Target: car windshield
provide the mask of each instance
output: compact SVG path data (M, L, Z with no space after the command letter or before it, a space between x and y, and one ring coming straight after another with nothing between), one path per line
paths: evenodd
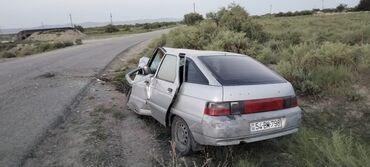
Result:
M281 83L286 82L284 79L265 66L253 59L247 56L225 56L221 55L219 56L200 56L199 58L213 74L216 78L221 84L226 86L239 85L247 85L266 84Z

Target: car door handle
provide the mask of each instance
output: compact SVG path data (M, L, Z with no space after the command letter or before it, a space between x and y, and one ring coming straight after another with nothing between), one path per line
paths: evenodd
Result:
M172 88L168 88L167 91L168 93L172 93L173 89Z
M149 85L149 81L148 82L147 80L143 82L147 85Z

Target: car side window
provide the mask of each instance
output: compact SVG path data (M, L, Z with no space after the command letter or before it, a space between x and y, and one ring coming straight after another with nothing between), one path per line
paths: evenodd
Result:
M172 55L166 55L159 69L157 76L158 79L160 79L171 82L174 82L176 78L177 66L177 57Z
M208 85L209 83L207 79L192 60L187 59L186 61L185 82L199 84Z
M154 60L151 61L149 66L152 74L155 74L157 70L161 60L163 58L164 54L159 48L156 53L152 59Z

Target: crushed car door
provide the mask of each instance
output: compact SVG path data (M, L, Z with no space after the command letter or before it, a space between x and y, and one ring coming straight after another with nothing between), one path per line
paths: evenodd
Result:
M149 109L147 105L147 101L150 97L151 91L150 84L153 77L156 72L159 65L164 55L164 53L161 49L157 49L154 53L154 54L151 58L148 63L151 73L146 75L140 74L142 73L137 73L134 80L133 80L131 92L128 103L127 103L129 107L135 111L137 113L143 115L151 115L151 111Z
M166 54L156 74L151 81L151 97L149 100L149 104L153 117L162 124L165 125L167 111L174 98L178 88L179 84L179 75L178 77L179 69L179 56L172 55Z

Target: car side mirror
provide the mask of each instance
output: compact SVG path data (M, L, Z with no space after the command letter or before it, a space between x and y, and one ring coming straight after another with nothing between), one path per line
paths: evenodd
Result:
M143 75L146 75L151 74L151 70L149 66L147 65L145 65L142 69Z
M139 59L138 67L140 68L144 68L144 65L145 67L148 63L149 59L148 57L143 57Z

